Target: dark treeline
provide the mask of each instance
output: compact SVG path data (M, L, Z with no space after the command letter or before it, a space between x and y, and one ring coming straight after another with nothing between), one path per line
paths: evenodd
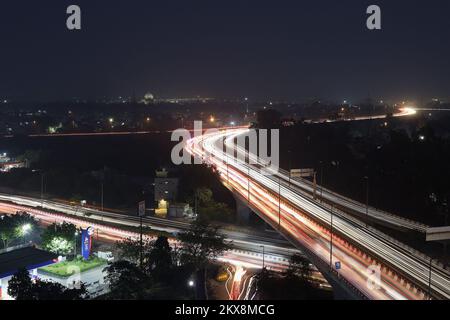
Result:
M407 217L432 224L443 225L448 214L448 204L450 200L450 125L450 118L443 113L429 114L418 115L412 118L403 118L372 121L339 122L330 124L303 124L281 129L281 160L283 168L316 168L318 183L322 181L325 186L364 203L366 199L366 181L365 177L369 177L369 201L371 205Z
M29 169L15 169L8 173L0 173L0 187L11 189L20 193L33 193L39 198L43 173L44 196L57 197L74 201L87 200L89 204L99 205L101 201L101 183L104 188L104 206L114 208L135 208L137 202L146 199L150 208L153 204L153 181L156 169L168 168L170 176L180 178L177 201L194 204L193 196L196 189L207 188L212 191L214 200L231 205L235 204L232 197L221 184L217 176L207 168L199 165L173 166L170 157L173 143L169 133L157 134L96 137L52 137L30 138L21 137L0 139L0 149L19 159L28 159Z

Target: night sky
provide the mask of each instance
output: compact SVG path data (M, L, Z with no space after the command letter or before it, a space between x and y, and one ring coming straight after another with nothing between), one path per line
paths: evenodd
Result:
M450 0L391 0L385 1L345 0L283 1L207 0L203 1L187 0L178 1L88 0L15 0L0 2L0 97L6 96L18 99L32 99L99 98L103 96L132 96L134 89L139 96L148 91L163 97L187 96L236 97L248 96L252 99L274 99L297 100L314 98L356 101L369 95L386 99L450 97ZM371 4L378 4L382 10L382 31L369 31L366 27L366 7ZM82 10L82 31L66 30L66 7L71 4L78 4Z

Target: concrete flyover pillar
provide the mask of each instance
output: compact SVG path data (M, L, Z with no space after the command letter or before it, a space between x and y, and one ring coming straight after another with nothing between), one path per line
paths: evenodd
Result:
M234 196L236 202L237 220L239 224L248 224L250 220L251 209L248 208L247 203L242 200L236 196Z

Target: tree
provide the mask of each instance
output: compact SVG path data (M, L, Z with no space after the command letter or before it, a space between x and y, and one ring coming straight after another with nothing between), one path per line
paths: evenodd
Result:
M117 290L112 293L112 298L123 299L130 299L134 298L143 299L185 299L189 297L193 290L186 285L194 272L192 265L179 265L179 250L175 249L171 247L167 237L161 236L154 241L144 240L143 245L143 265L138 267L139 264L140 240L128 239L117 243L121 259L126 259L126 261L118 261L112 268L112 272L110 281ZM134 268L139 268L139 276L135 279L131 278ZM140 285L127 285L130 283L137 283Z
M21 238L25 237L37 224L34 218L28 214L24 212L18 212L13 215L4 215L0 217L0 238L3 242L2 244L4 248L7 248L11 241Z
M33 287L31 279L28 270L22 267L16 274L12 276L8 283L8 294L17 300L33 300Z
M205 188L203 187L196 190L196 196L199 203L203 205L207 205L211 203L213 200L213 192L209 188Z
M136 264L140 263L140 254L141 248L139 239L132 238L128 238L123 240L116 243L116 246L119 252L119 258L122 260L128 260ZM142 246L143 256L145 257L151 249L152 242L144 237Z
M260 299L292 300L293 299L307 300L328 299L332 298L328 292L322 290L309 281L309 276L311 275L310 264L306 258L298 254L296 254L291 257L288 269L282 274L271 271L264 268L257 276L257 285Z
M198 218L191 226L190 230L184 232L179 235L179 238L182 243L181 250L181 256L182 262L193 265L198 269L206 266L209 261L215 259L215 258L231 248L230 243L225 242L224 236L219 234L219 228L211 226L206 222Z
M127 300L136 299L143 299L148 295L147 291L151 286L151 281L148 275L147 275L135 264L129 261L121 260L110 264L105 270L107 273L106 280L110 289L109 297L113 299Z
M11 216L5 215L4 215L0 217L0 239L2 240L3 248L7 248L10 241L15 238L14 222Z
M73 252L74 245L72 243L65 239L61 237L54 237L48 242L44 245L43 245L45 249L56 254L67 255Z
M36 221L32 216L25 212L17 212L16 214L12 216L13 220L14 229L14 233L16 238L21 238L26 236L31 230L37 226L37 222Z
M257 118L258 128L267 129L275 129L280 127L281 123L281 118L282 114L278 111L273 109L268 109L266 110L259 110L257 113Z
M163 282L169 278L175 264L175 253L170 246L167 237L161 236L154 241L144 240L142 245L143 263L142 270L153 278ZM140 262L140 249L141 251L140 241L136 239L127 239L116 243L120 253L119 255L121 259L126 259L138 265Z
M75 234L77 230L76 226L72 224L64 222L65 223L59 224L55 223L46 228L41 237L42 239L42 244L43 248L53 253L65 255L70 254L73 250L76 239L75 238Z
M204 220L219 221L230 222L233 217L232 211L227 204L215 201L213 197L213 192L208 188L201 187L195 191L195 195L197 200L198 212L199 216Z
M287 278L291 279L295 277L299 277L301 280L306 281L310 277L311 273L310 263L308 259L307 259L303 256L297 253L292 256L291 256L288 269L287 269L285 274Z
M81 284L80 288L68 289L58 283L43 281L38 279L33 283L28 271L24 268L18 271L9 281L8 286L8 294L17 300L79 300L85 298L87 293L84 284Z
M33 284L32 289L34 300L81 300L85 298L87 292L83 283L82 285L81 283L80 288L69 289L58 283L38 280Z
M172 248L171 248L167 237L161 236L153 243L152 249L149 252L146 258L149 269L149 271L153 278L166 283L170 280L170 276L174 268L174 262Z
M30 168L33 164L40 162L42 151L40 150L26 150L24 154L17 156L17 160L19 161L26 162Z

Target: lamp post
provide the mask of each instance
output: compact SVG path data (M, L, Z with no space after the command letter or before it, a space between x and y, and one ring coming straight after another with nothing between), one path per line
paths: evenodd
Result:
M281 229L281 178L282 177L278 176L278 192L279 192L278 196L279 218L278 225L280 231Z
M79 233L78 232L77 230L74 235L75 236L74 247L74 256L76 259L77 255L77 238Z
M321 198L321 202L323 202L323 161L320 161L321 172L320 175L320 182Z
M140 230L139 234L140 234L139 240L140 246L139 258L140 262L140 267L142 270L143 266L143 216L145 216L145 200L141 202L140 201L139 206L138 212L140 225L139 231Z
M330 232L330 269L334 268L332 266L333 244L333 210L334 206L332 204L331 208L331 212L330 219L331 217Z
M31 231L32 227L33 226L29 223L22 225L20 229L21 229L21 233L24 240L24 245L26 242L26 238L27 234Z
M101 210L103 213L104 209L104 184L102 180L101 185Z
M42 206L43 208L44 190L44 175L41 171L41 200Z
M104 187L105 175L106 167L104 166L102 170L101 177L101 195L101 210L103 213L104 209ZM103 214L102 216L102 222L103 220Z
M364 176L364 178L366 181L366 218L368 218L369 214L369 178L368 176ZM367 226L367 223L366 224Z
M226 170L227 174L227 183L229 186L229 159L228 150L227 147L225 151L226 153L226 169L227 171Z
M429 269L429 275L428 292L428 300L431 300L432 299L431 296L432 277L432 263L434 259L435 258L430 258Z
M248 165L248 187L247 185L248 189L248 205L250 205L250 165Z
M263 251L262 256L262 265L264 271L265 265L265 249L264 245L259 246L262 248L262 253Z
M189 279L187 284L190 289L193 290L194 294L194 300L198 299L197 298L197 291L195 287L196 284L194 280L193 279Z
M291 150L288 150L289 160L289 187L290 189L291 179L292 163L291 152Z
M41 178L41 205L42 209L44 205L44 183L45 183L44 179L45 173L41 170L37 170L40 172Z
M31 171L34 173L38 171L41 177L40 185L41 183L40 189L41 207L43 207L44 197L44 176L45 174L42 169L36 169Z

